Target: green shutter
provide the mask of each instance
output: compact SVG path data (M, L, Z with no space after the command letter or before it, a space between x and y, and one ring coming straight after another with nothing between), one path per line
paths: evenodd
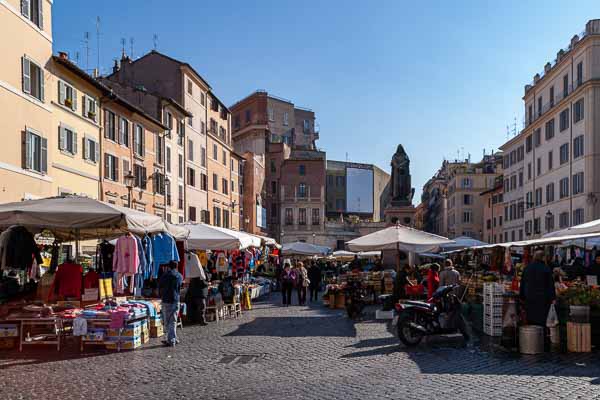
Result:
M65 150L66 146L66 140L67 142L66 135L66 129L61 125L60 124L58 128L59 130L59 150Z
M72 136L73 147L72 152L73 154L77 154L78 148L77 132L73 131L72 132L73 138Z
M41 138L41 172L45 174L47 173L47 139L45 138Z
M31 93L31 69L29 60L24 56L22 58L22 88L23 92L27 93Z

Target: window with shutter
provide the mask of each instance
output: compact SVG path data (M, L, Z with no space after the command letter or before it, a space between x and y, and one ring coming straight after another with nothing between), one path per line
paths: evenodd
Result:
M25 17L29 19L30 17L30 0L21 0L20 5L21 3L21 14Z
M23 92L30 94L31 92L31 76L30 61L26 57L22 57L22 88Z

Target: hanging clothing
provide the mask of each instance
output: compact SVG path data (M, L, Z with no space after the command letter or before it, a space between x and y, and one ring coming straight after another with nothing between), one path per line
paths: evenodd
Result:
M171 261L180 261L179 255L176 247L176 243L173 237L166 233L157 233L152 238L152 245L154 264L154 272L153 277L157 279L159 266L167 264Z
M142 240L136 236L134 236L134 237L136 241L138 252L138 264L137 273L145 274L147 267L147 261L144 252L143 247Z
M57 295L61 298L74 298L81 299L83 269L81 265L70 263L64 263L59 265L52 284L51 295Z
M196 278L198 277L205 281L206 277L203 267L197 255L193 253L188 252L185 256L185 278Z
M208 259L207 252L205 251L197 251L197 256L198 254L199 260L201 265L206 266L208 265Z
M227 259L224 253L220 252L217 256L216 262L216 266L217 272L222 273L226 273L228 270L228 264Z
M133 235L130 234L120 237L117 241L113 258L113 271L132 275L138 272L139 258L137 242Z
M84 288L87 289L92 289L99 288L99 274L96 272L92 270L92 271L87 272L85 276L84 277Z
M87 320L82 317L78 317L73 320L73 336L83 336L87 334Z
M143 251L144 249L144 255L146 259L147 268L144 274L144 279L149 279L153 276L154 272L154 258L153 253L152 240L150 236L146 235L142 239Z
M100 272L113 272L113 257L115 249L115 246L107 241L103 241L97 246L96 257L96 270Z
M184 241L176 241L176 246L178 257L179 257L178 270L185 280L186 276L186 261L185 252L186 254Z
M39 265L43 263L39 250L32 234L24 227L15 225L10 227L0 234L0 269L4 269L8 267L23 270L27 270L32 266L34 258Z

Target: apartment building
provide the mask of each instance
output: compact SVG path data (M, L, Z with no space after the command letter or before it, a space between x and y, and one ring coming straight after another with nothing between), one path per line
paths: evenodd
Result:
M326 158L324 152L297 150L292 150L290 155L283 163L281 167L281 176L285 177L279 187L279 198L281 213L279 226L281 230L279 237L282 243L301 241L316 244L322 244L328 240L325 230L325 168Z
M136 209L166 218L167 209L166 205L164 165L165 160L162 145L167 127L158 120L117 94L113 93L104 97L102 104L103 124L103 134L100 141L100 151L102 155L100 161L100 198L107 202Z
M600 108L600 85L598 81L600 74L600 66L596 61L600 56L600 20L590 20L581 34L573 36L567 48L559 50L554 61L545 65L543 74L536 74L532 83L525 86L524 104L525 108L525 127L519 135L525 143L524 158L524 184L525 200L524 223L525 238L535 238L552 231L600 218L600 206L597 195L600 191L600 180L597 172L600 168L600 146L598 128L595 123L596 113Z
M503 176L498 176L496 179L495 186L485 191L480 194L483 204L483 232L482 237L484 242L491 243L499 243L504 241L505 230L503 228L504 203L503 194Z
M232 130L233 144L235 151L241 154L252 153L263 166L265 175L263 188L260 192L266 197L261 197L262 203L261 209L265 210L267 215L260 217L266 219L268 233L275 238L280 238L284 228L281 224L285 211L281 201L281 188L285 186L293 187L292 181L297 180L299 171L292 168L288 170L293 176L289 176L283 173L284 162L290 158L293 151L300 150L307 152L314 152L313 156L324 159L320 152L316 151L315 141L319 136L315 121L315 114L311 110L295 106L291 101L272 95L264 91L257 91L239 101L230 107L233 117ZM319 209L325 209L323 204ZM314 225L317 230L320 226Z
M245 158L241 155L232 150L230 162L231 170L230 174L231 178L231 201L230 205L231 209L231 228L237 230L245 230L244 215L244 187L243 182L244 180Z
M468 236L483 241L483 201L479 193L495 187L496 177L501 174L502 164L502 154L493 154L485 155L482 161L474 164L467 160L460 166L455 166L449 174L448 188L447 192L448 200L448 236L452 238L462 236Z
M236 182L232 178L235 161L232 155L233 151L231 144L231 115L228 109L213 93L208 92L208 110L207 114L208 128L207 140L209 181L208 194L208 207L211 214L210 223L216 226L222 226L228 228L239 229L239 217L233 218L234 211L239 209L239 203L234 203L232 198L233 194L239 199L239 194L234 186Z
M525 172L525 148L524 137L521 135L517 135L501 146L500 149L503 153L503 185L502 193L504 205L503 212L501 216L495 215L499 220L499 224L502 228L497 233L495 229L494 235L500 234L499 242L505 242L519 240L524 240L524 225L525 197L524 191L526 175Z
M267 224L267 212L265 200L266 198L265 175L265 167L263 163L264 157L260 157L251 152L246 152L243 156L243 168L241 171L243 184L240 184L240 193L243 193L243 222L242 226L244 231L254 234L263 235L268 235Z
M211 88L201 75L189 64L178 60L153 50L136 60L123 59L115 67L112 74L105 78L130 87L142 87L148 91L173 100L193 116L187 118L183 151L176 154L178 176L176 189L178 201L183 197L185 202L184 210L186 221L198 221L211 222L208 198L209 182L207 136L208 98ZM180 176L183 168L183 178Z
M56 184L52 168L54 150L58 145L58 137L52 114L53 110L52 101L56 92L51 89L50 76L47 65L52 55L52 0L8 0L0 2L0 23L6 33L10 32L10 37L6 36L3 40L3 60L0 66L0 104L4 116L11 116L0 119L0 130L5 141L0 148L0 202L6 202L50 196L55 194Z
M163 165L165 204L165 218L171 223L182 223L186 220L185 197L185 167L183 162L185 155L185 135L187 119L193 115L174 100L149 91L142 86L132 87L107 79L99 79L103 84L132 104L140 108L155 119L162 122L167 129L164 136L158 136L154 137L157 159L161 161L157 166ZM126 125L118 127L122 130L129 129ZM121 61L127 62L128 58Z

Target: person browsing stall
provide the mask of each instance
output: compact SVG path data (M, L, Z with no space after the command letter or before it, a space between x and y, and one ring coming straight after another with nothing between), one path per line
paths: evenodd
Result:
M183 276L177 271L178 263L172 260L168 265L170 269L160 278L159 287L162 303L163 324L167 333L167 339L162 342L167 346L174 346L178 341L176 331L177 320L179 311L180 292L183 281Z
M520 295L521 299L524 303L527 323L533 325L545 326L550 306L555 301L556 295L553 274L550 268L544 262L544 250L537 250L534 254L533 261L524 268L520 286Z

